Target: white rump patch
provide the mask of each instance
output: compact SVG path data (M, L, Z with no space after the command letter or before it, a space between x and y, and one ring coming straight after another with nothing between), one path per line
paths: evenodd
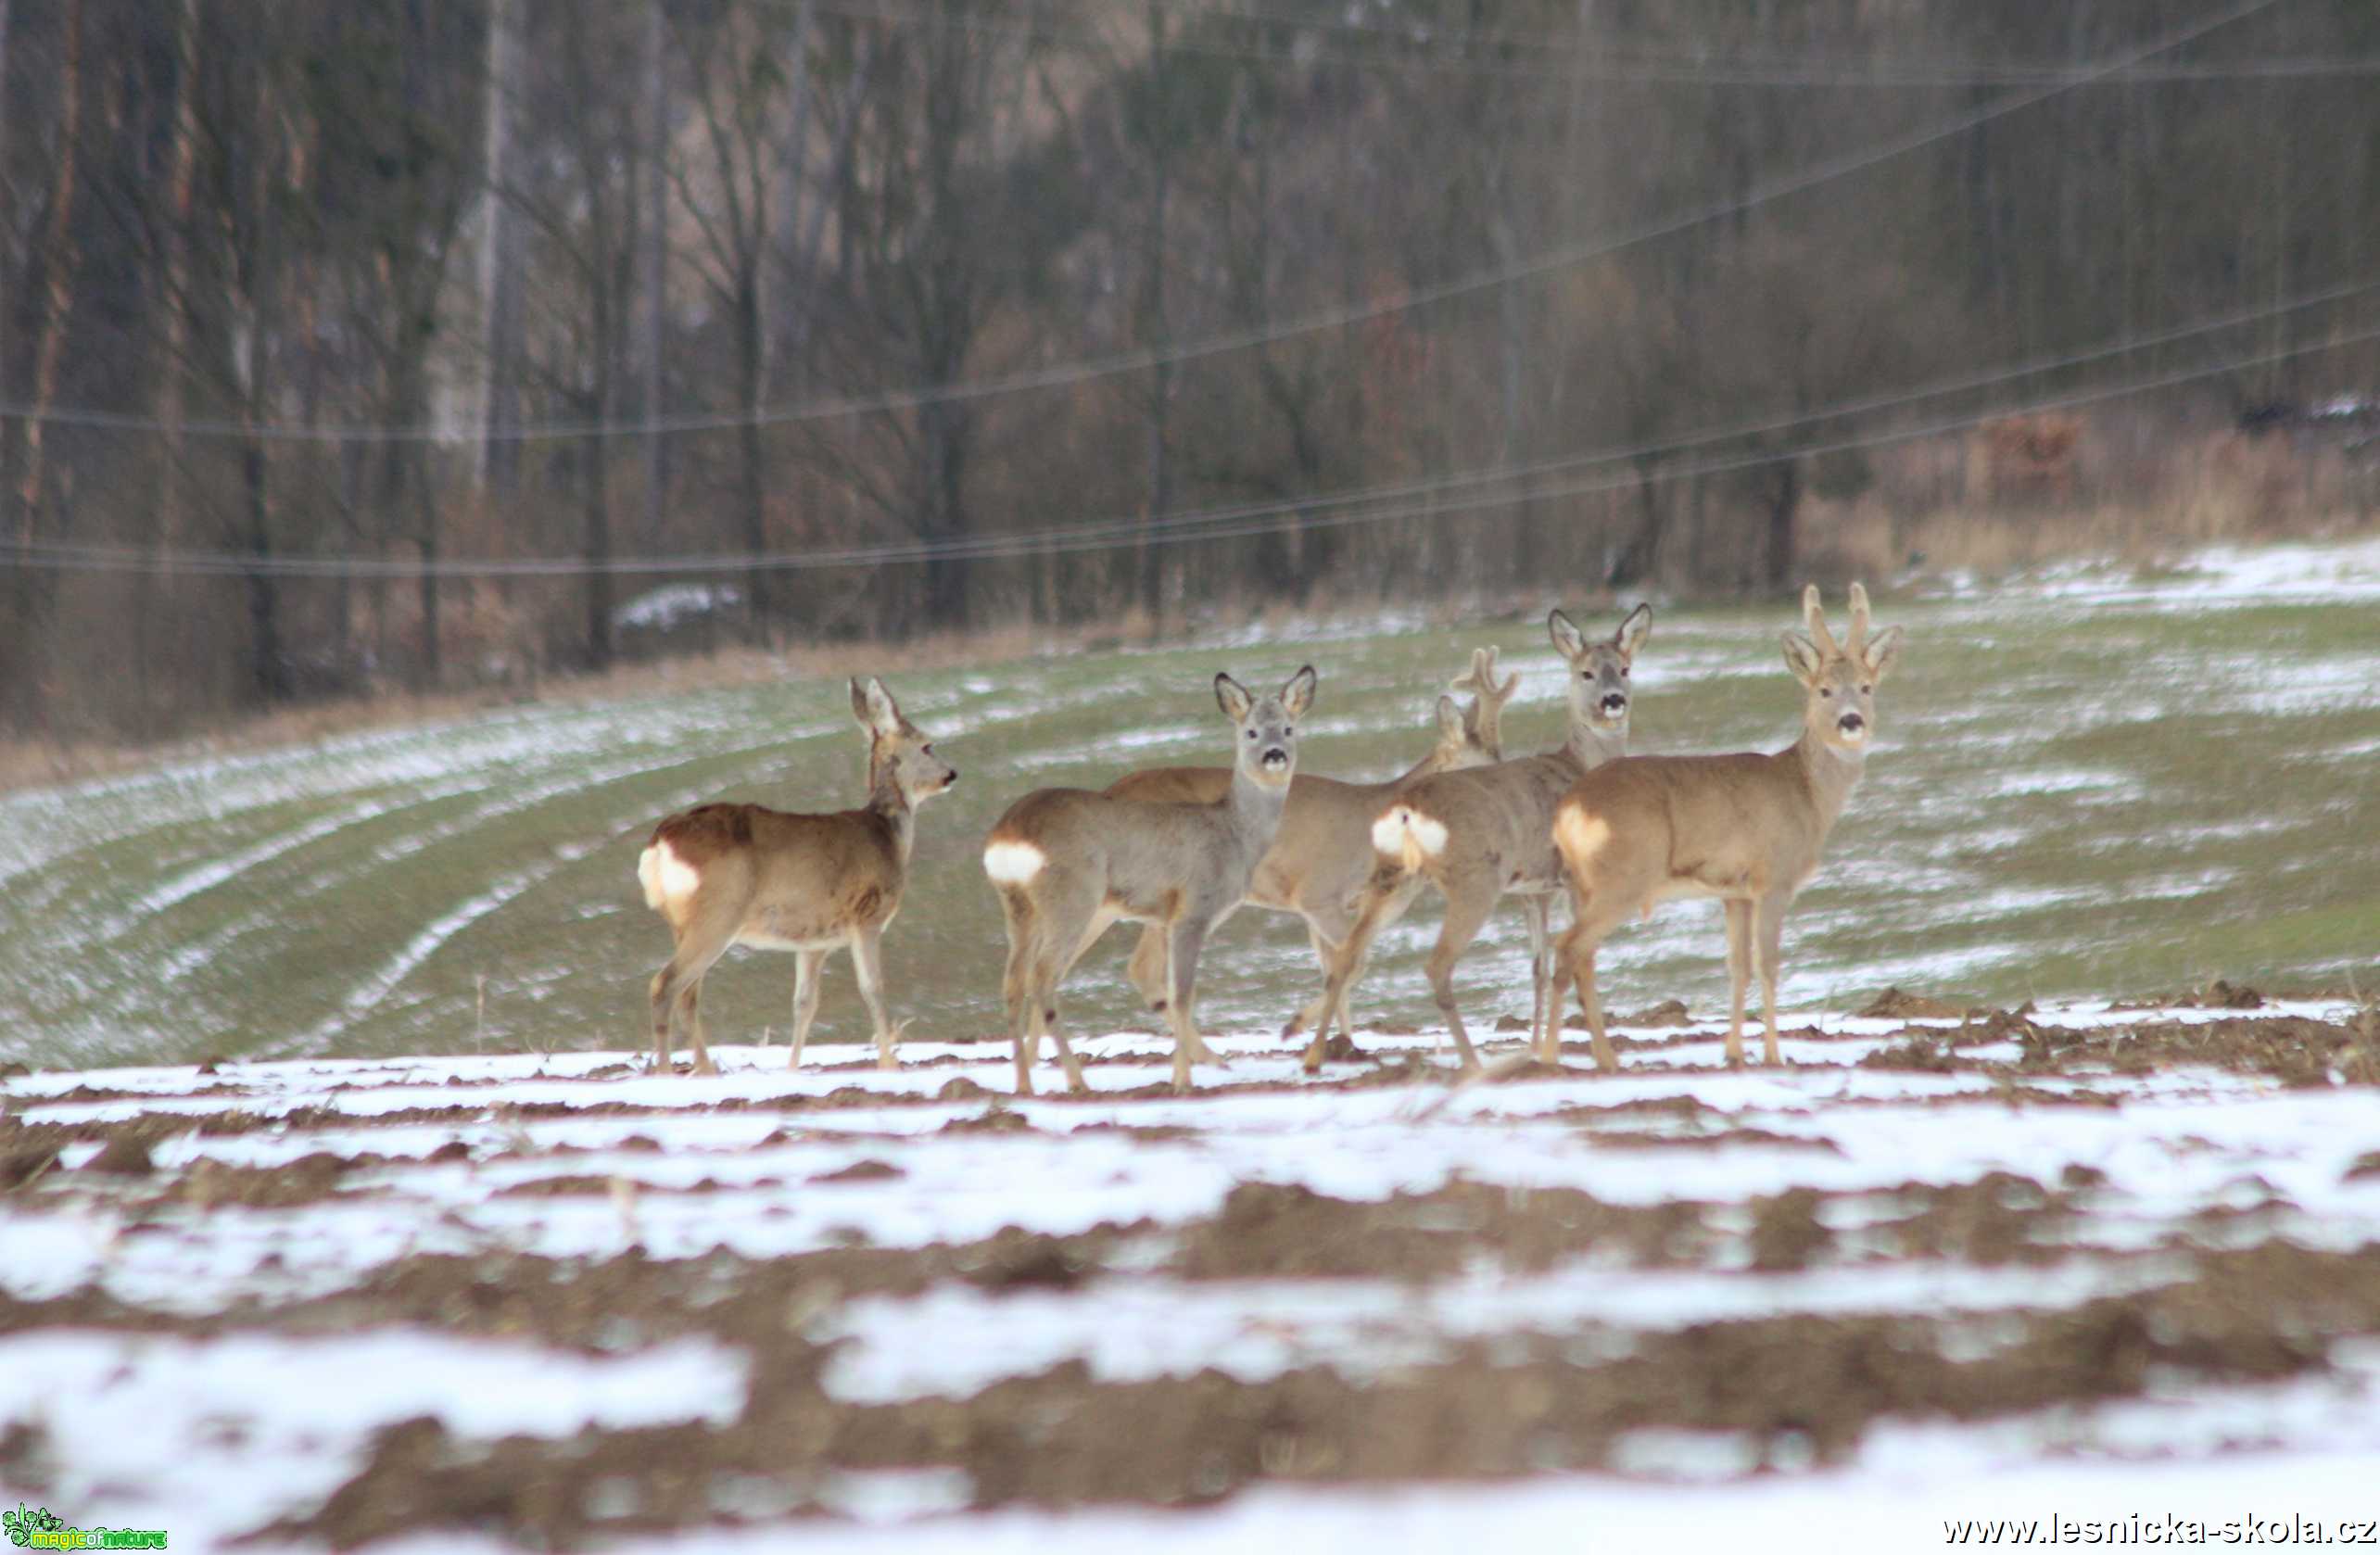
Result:
M665 840L648 846L640 854L638 874L648 907L657 910L666 902L683 899L694 893L700 883L699 871L677 856Z
M1031 881L1040 873L1046 861L1043 851L1034 844L1021 841L1003 840L987 844L983 856L983 866L988 877L996 883L1021 885Z
M1438 857L1446 848L1449 833L1445 824L1409 806L1399 803L1376 819L1372 832L1374 848L1378 853L1410 855L1417 850L1421 856Z
M1611 839L1612 829L1607 820L1576 808L1565 808L1557 817L1557 841L1566 854L1582 862L1592 858L1601 851Z

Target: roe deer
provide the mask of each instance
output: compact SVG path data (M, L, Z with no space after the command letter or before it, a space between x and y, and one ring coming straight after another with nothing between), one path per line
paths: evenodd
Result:
M1118 798L1083 790L1048 789L1028 794L1010 806L988 835L982 864L1002 902L1010 949L1003 986L1014 1047L1018 1094L1031 1094L1030 1067L1044 1030L1054 1038L1070 1090L1085 1089L1079 1066L1057 1021L1056 989L1082 954L1119 917L1159 925L1166 934L1167 1007L1175 1040L1172 1080L1176 1092L1187 1092L1193 1058L1211 1058L1194 1028L1193 1005L1197 961L1205 940L1238 905L1280 823L1295 768L1297 722L1310 705L1317 677L1310 665L1299 670L1277 697L1256 698L1225 674L1214 678L1216 698L1234 729L1237 759L1229 789L1218 802L1201 804Z
M1631 712L1630 666L1649 634L1652 612L1640 603L1607 640L1589 642L1559 609L1548 616L1549 638L1569 665L1568 737L1563 746L1538 755L1433 776L1415 783L1381 810L1371 830L1375 858L1348 934L1334 958L1303 1066L1311 1073L1322 1064L1328 1020L1339 1010L1377 932L1402 914L1424 880L1437 884L1447 902L1441 930L1426 971L1466 1070L1478 1065L1452 992L1452 970L1504 892L1522 895L1530 936L1534 997L1531 1033L1546 1019L1552 977L1546 926L1548 901L1562 881L1550 834L1554 805L1580 775L1624 752ZM1303 1011L1283 1031L1292 1035L1306 1023Z
M672 1023L683 1009L699 1073L714 1073L700 1015L698 991L707 971L733 943L796 953L791 1067L797 1067L817 1008L824 961L846 944L873 1022L880 1066L896 1068L894 1029L888 1019L882 993L880 938L898 911L913 849L915 808L955 784L957 772L935 755L928 738L906 720L880 679L851 680L852 709L869 738L869 798L865 808L831 814L789 814L754 804L710 803L680 812L660 822L637 867L646 904L665 918L675 938L674 954L650 984L657 1067L669 1068Z
M1501 758L1500 715L1520 684L1517 673L1498 682L1495 648L1475 649L1469 671L1450 682L1450 691L1472 693L1469 706L1459 709L1450 695L1440 695L1436 705L1438 742L1420 762L1400 776L1382 783L1354 784L1300 771L1293 778L1277 833L1254 875L1245 900L1251 905L1301 916L1320 968L1327 976L1332 955L1353 924L1351 904L1372 868L1370 828L1381 804L1424 777L1491 763ZM1110 797L1210 803L1223 796L1234 778L1226 767L1166 767L1131 773L1104 790ZM1166 1010L1166 929L1155 921L1146 927L1131 961L1130 977L1155 1011ZM1301 1021L1320 1019L1319 996L1300 1015ZM1342 1033L1352 1039L1351 1023L1343 1005L1339 1013Z
M1559 1011L1567 981L1576 981L1601 1068L1616 1068L1595 980L1595 950L1617 924L1671 896L1715 896L1724 905L1731 995L1727 1062L1741 1068L1748 979L1756 965L1767 1010L1764 1061L1777 1065L1777 979L1782 920L1791 898L1818 864L1823 846L1860 775L1874 731L1873 693L1898 652L1902 631L1894 626L1869 641L1869 606L1863 586L1852 585L1850 636L1839 646L1828 628L1814 585L1803 596L1806 632L1783 635L1785 662L1806 689L1801 737L1779 752L1627 758L1583 776L1560 803L1552 828L1573 904L1574 920L1557 946L1556 1020L1538 1052L1550 1060L1558 1055Z

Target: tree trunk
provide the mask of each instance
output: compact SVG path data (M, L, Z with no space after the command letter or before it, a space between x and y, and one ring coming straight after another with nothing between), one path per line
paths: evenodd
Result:
M363 541L359 510L366 451L364 443L352 438L342 438L338 445L335 497L340 521L339 530L342 553L357 555ZM331 660L341 686L347 686L356 655L352 638L353 574L343 568L334 578L331 624Z
M581 439L582 469L582 556L588 567L586 583L587 668L599 672L611 666L614 651L612 631L613 581L608 567L611 552L608 519L607 439L600 434Z
M1771 487L1767 508L1763 581L1771 591L1790 588L1796 562L1798 512L1802 495L1801 464L1799 458L1789 458L1779 462L1775 485Z
M1165 284L1166 234L1171 159L1169 68L1165 13L1157 0L1151 0L1146 14L1151 36L1150 89L1155 101L1143 122L1149 160L1149 194L1146 208L1137 331L1143 349L1162 354L1167 345ZM1162 556L1155 537L1171 505L1171 479L1168 426L1171 385L1171 363L1161 360L1151 365L1146 449L1146 482L1143 532L1137 550L1136 594L1151 632L1158 632L1163 620Z
M57 146L50 220L43 245L44 300L33 363L31 414L22 426L17 483L19 569L15 626L19 645L15 692L20 713L37 719L43 716L41 676L30 669L40 653L54 596L32 566L32 548L41 537L44 474L44 418L55 398L73 302L74 248L72 220L78 183L84 0L67 0Z
M923 407L930 487L927 496L929 515L924 537L930 542L947 541L965 535L968 525L964 491L968 408L949 401L938 401ZM927 560L925 612L928 630L951 631L966 626L968 615L967 590L969 565L964 559L937 553Z
M479 286L484 336L482 427L477 473L480 482L500 500L511 496L517 481L520 445L507 435L518 426L517 375L522 336L520 220L512 208L509 192L514 111L522 90L519 0L489 0L484 152L488 217L482 236Z
M287 700L290 689L287 661L280 638L276 576L261 565L249 568L245 575L250 629L250 684L255 701L268 705ZM242 463L248 555L260 563L272 556L267 451L262 438L251 436L243 444Z
M180 538L184 450L185 363L190 335L189 258L196 134L198 0L180 0L175 25L176 64L164 225L163 345L156 365L157 415L161 434L153 530L153 553L160 558L175 550ZM158 572L146 567L134 573L132 608L136 689L135 727L145 737L155 734L158 702L153 676L166 626L160 619Z
M1643 584L1653 579L1663 526L1657 465L1649 461L1637 463L1639 516L1637 527L1611 563L1603 582L1610 588L1622 588Z
M440 551L439 518L426 446L415 443L411 452L411 480L422 564L418 578L423 639L419 676L421 689L434 692L442 683L442 659L440 580L437 565Z
M765 346L757 287L758 251L755 247L738 290L739 365L744 417L738 432L741 498L744 548L754 560L745 578L752 640L766 642L774 626L773 574L760 560L768 550L764 437L758 422L764 391Z
M657 422L662 413L663 373L666 338L666 180L663 173L668 143L666 75L664 68L665 32L662 0L648 0L644 69L647 198L642 261L644 328L641 407L646 425L641 435L644 491L641 539L648 551L659 550L664 518L666 448Z

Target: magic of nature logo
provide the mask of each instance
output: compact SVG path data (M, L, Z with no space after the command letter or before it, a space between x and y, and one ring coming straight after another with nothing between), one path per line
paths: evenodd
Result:
M68 1525L62 1518L46 1508L30 1509L21 1503L13 1511L0 1511L0 1531L16 1549L168 1549L166 1529L111 1529L103 1527L84 1528Z

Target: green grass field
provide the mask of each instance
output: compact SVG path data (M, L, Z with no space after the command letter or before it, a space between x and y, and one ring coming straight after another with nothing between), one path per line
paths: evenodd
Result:
M646 982L669 941L637 892L634 861L653 819L700 798L753 799L788 809L844 808L862 796L864 747L839 678L578 706L539 706L0 799L0 1056L50 1066L246 1056L628 1047L644 1040ZM2213 977L2340 987L2380 959L2380 547L2297 551L2280 587L2259 588L2271 552L2150 581L2072 577L1927 599L1879 593L1878 618L1909 629L1901 666L1879 694L1880 740L1821 869L1786 927L1786 1001L1842 1006L1891 983L1994 999L2166 991ZM889 677L905 710L964 774L956 791L923 811L914 880L886 947L894 1005L918 1036L982 1036L999 1029L1000 914L976 862L981 836L1005 804L1034 786L1102 784L1138 765L1224 761L1228 735L1207 687L1217 668L1270 686L1310 659L1323 677L1300 760L1332 776L1386 777L1426 749L1430 703L1476 644L1495 643L1525 680L1505 727L1516 754L1560 739L1560 669L1535 615L1450 630L1354 631L1044 659ZM1670 752L1778 746L1793 737L1800 699L1776 648L1790 609L1660 610L1638 673L1637 749ZM1275 1026L1312 988L1313 967L1296 920L1249 909L1224 928L1202 967L1201 1023L1215 1030ZM1726 993L1716 907L1679 902L1614 937L1604 956L1606 997L1624 1011L1675 996L1707 1011ZM739 951L713 974L703 1005L715 1039L785 1038L791 958ZM1384 942L1354 1007L1367 1022L1434 1021L1416 967L1437 929L1427 897ZM1517 909L1505 907L1458 974L1476 1017L1527 1013L1526 949ZM1069 1026L1095 1030L1148 1024L1120 978L1129 930L1115 929L1067 987ZM831 962L818 1041L866 1035L847 960ZM1603 632L1620 613L1548 598Z

